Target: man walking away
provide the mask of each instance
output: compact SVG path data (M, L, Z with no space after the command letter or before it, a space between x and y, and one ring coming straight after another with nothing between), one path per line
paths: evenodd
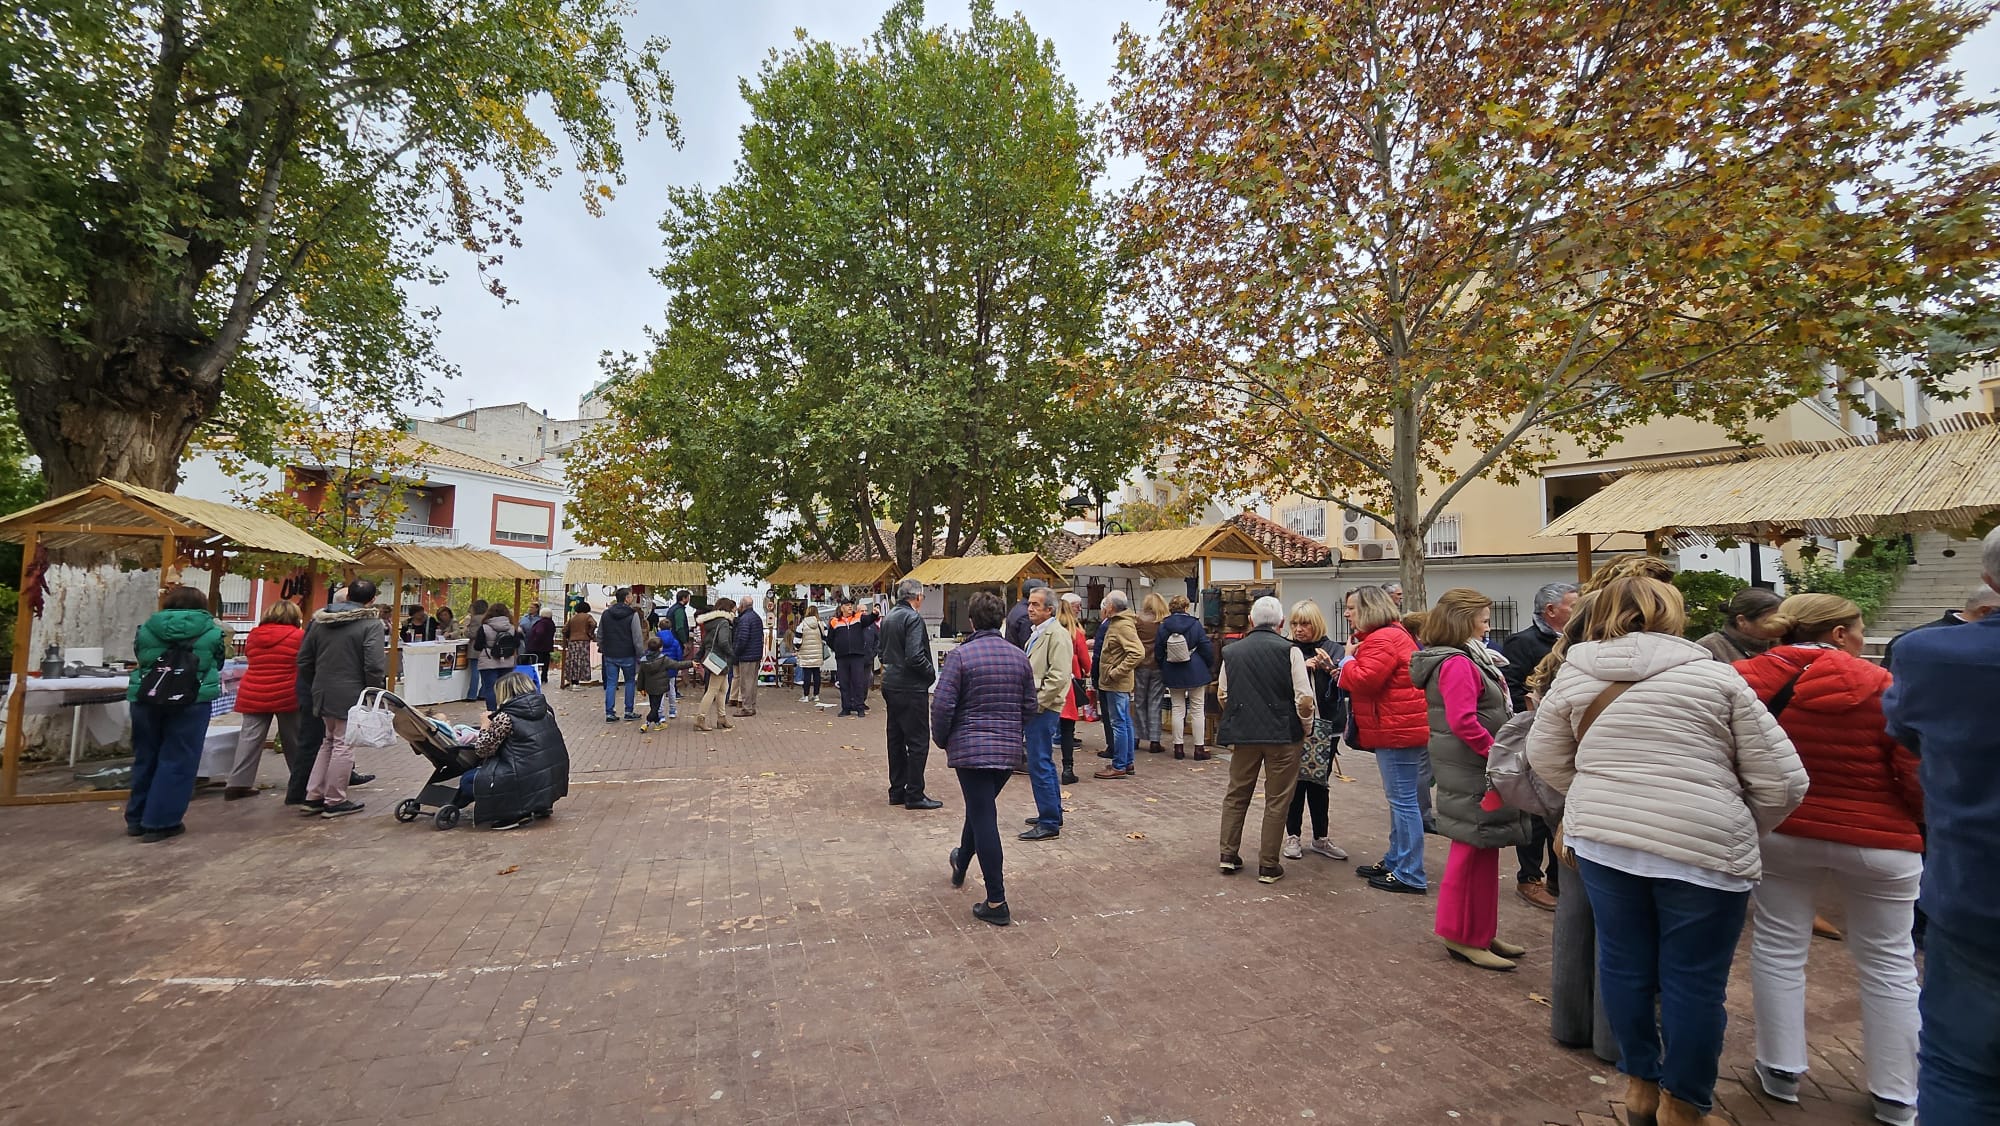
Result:
M1036 713L1025 728L1026 761L1038 814L1028 821L1030 828L1019 836L1021 840L1036 841L1058 838L1063 822L1060 785L1053 757L1054 740L1072 680L1076 637L1060 622L1047 589L1039 589L1028 594L1028 614L1032 627L1027 654L1036 692Z
M1029 621L1028 612L1028 596L1037 589L1046 589L1047 585L1043 580L1030 578L1024 581L1022 599L1008 612L1004 633L1007 640L1018 648L1026 650L1033 627Z
M361 811L365 804L348 800L345 793L353 773L354 757L345 740L348 713L366 689L386 686L387 658L379 615L369 605L378 593L372 580L356 579L336 595L336 600L315 614L296 658L302 681L310 684L309 710L323 720L326 735L316 755L301 812L332 819Z
M1889 734L1918 756L1928 830L1920 903L1928 922L1925 940L1925 975L1920 992L1919 1105L1925 1126L1965 1126L2000 1122L2000 958L2000 820L2000 726L1993 722L1993 701L2000 698L2000 613L1960 627L1907 633L1902 637L1884 704ZM1985 584L2000 592L2000 528L1985 536L1982 557Z
M756 608L755 594L745 598L734 626L735 691L737 710L734 714L739 717L755 716L761 666L765 641L764 620Z
M924 773L930 740L929 719L929 691L937 678L927 626L920 612L924 597L922 583L913 579L903 579L897 586L898 602L881 621L882 690L887 717L890 802L912 810L938 809L942 803L926 795Z
M605 718L607 722L617 722L616 699L620 675L624 680L624 719L636 721L642 718L636 711L636 676L638 660L645 651L643 621L631 602L631 591L627 588L617 588L612 603L600 617L597 642L602 663L605 697Z
M1305 722L1315 714L1316 699L1301 651L1278 632L1285 619L1284 607L1275 597L1260 597L1250 608L1251 632L1225 649L1217 694L1223 710L1216 740L1232 748L1230 776L1222 813L1220 871L1230 875L1242 868L1239 850L1243 825L1261 767L1264 774L1265 802L1260 841L1258 879L1273 884L1285 874L1279 862L1286 816L1297 781Z
M1137 669L1144 657L1128 596L1120 591L1111 591L1104 600L1105 623L1097 676L1109 724L1112 755L1111 766L1094 774L1097 779L1121 779L1136 774L1134 759L1136 744L1130 709Z
M1552 649L1571 616L1579 595L1576 585L1559 582L1543 585L1533 596L1533 620L1528 626L1508 636L1500 646L1506 662L1501 670L1514 712L1526 711L1527 678ZM1559 891L1560 866L1556 861L1550 827L1542 817L1534 816L1531 822L1533 835L1528 842L1517 846L1517 895L1532 906L1554 912Z

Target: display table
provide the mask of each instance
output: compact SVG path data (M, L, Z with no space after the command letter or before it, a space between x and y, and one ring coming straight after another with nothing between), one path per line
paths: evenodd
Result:
M241 733L240 724L224 727L210 727L205 735L197 776L210 779L222 779L227 777L232 771Z
M114 744L129 737L130 719L126 695L130 682L128 674L105 677L24 677L27 694L23 704L26 715L52 715L66 708L72 709L69 763L75 765L82 732L87 728L94 739L101 744ZM0 709L5 707L6 697L0 695Z
M411 642L400 647L403 673L397 695L410 705L426 705L462 701L468 696L472 681L466 658L467 641Z

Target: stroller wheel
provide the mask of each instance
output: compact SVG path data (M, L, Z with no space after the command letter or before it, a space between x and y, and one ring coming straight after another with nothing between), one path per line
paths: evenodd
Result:
M440 831L452 829L457 823L461 812L457 806L447 805L438 810L434 818L435 828Z
M406 823L414 821L421 813L422 808L421 802L416 799L403 799L395 808L394 817L399 822Z

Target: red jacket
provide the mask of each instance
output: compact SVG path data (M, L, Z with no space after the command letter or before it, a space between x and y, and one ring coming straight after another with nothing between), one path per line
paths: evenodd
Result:
M1766 653L1734 664L1767 706L1788 681L1799 676L1792 699L1778 717L1807 771L1810 786L1803 803L1775 830L1790 835L1873 848L1922 852L1922 802L1917 759L1887 735L1881 700L1892 679L1886 670L1840 650L1782 645Z
M1340 685L1351 695L1353 715L1361 747L1370 750L1427 747L1430 737L1428 705L1424 692L1415 686L1410 676L1410 662L1418 647L1415 638L1399 623L1371 631L1352 644L1352 658L1341 668Z
M1072 631L1073 645L1073 680L1059 718L1073 720L1080 719L1080 704L1075 691L1075 679L1081 679L1088 682L1090 675L1091 651L1084 631L1079 627Z
M280 714L298 710L297 687L299 674L297 658L303 634L302 627L275 622L258 624L248 635L244 650L248 660L248 668L238 687L236 712L246 714Z

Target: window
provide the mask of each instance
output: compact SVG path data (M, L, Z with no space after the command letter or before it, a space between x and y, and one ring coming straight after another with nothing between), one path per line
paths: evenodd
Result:
M545 546L551 542L555 516L554 503L499 497L494 498L492 542L497 545L524 545Z
M1290 530L1316 540L1324 541L1326 534L1325 518L1326 510L1324 506L1302 506L1284 510L1281 514L1280 522Z
M1427 534L1426 555L1433 557L1453 557L1461 554L1459 516L1455 513L1443 513L1434 521Z

